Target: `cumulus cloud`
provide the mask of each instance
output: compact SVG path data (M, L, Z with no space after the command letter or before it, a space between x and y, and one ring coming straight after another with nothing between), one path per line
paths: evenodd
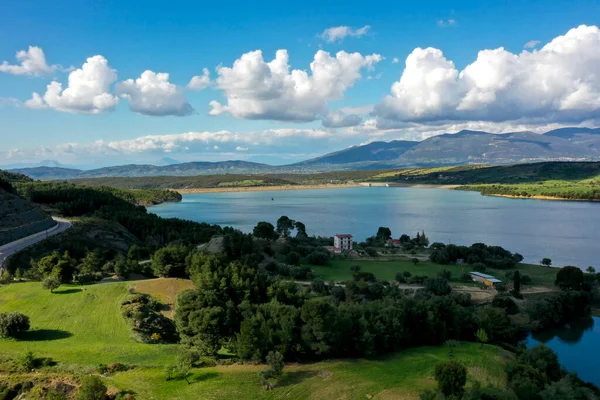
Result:
M321 38L330 43L334 42L341 41L347 37L360 37L366 35L371 27L370 25L366 25L362 27L355 29L351 27L347 26L330 27L324 30L320 35Z
M140 114L152 116L164 116L168 115L181 116L190 115L194 110L187 101L184 94L183 88L169 82L169 73L155 73L149 70L145 70L135 81L131 79L118 83L116 87L116 93L123 98L127 99L131 110Z
M97 55L87 59L82 68L72 71L69 75L67 88L63 90L61 83L54 81L49 84L43 97L37 93L33 93L32 98L24 103L27 107L36 109L49 108L65 112L78 113L98 114L107 111L112 111L118 103L119 99L110 92L110 87L117 79L116 71L108 66L108 61L103 56Z
M405 68L400 79L392 85L391 93L376 105L374 112L384 122L460 120L503 121L525 120L543 122L575 122L600 117L600 76L597 72L600 61L600 28L582 25L553 40L540 49L514 54L502 48L480 51L476 60L459 72L452 61L446 59L441 50L433 48L417 48L407 57Z
M286 50L277 50L275 59L266 63L261 51L257 50L242 55L231 67L218 67L217 72L216 87L224 92L228 103L222 104L217 101L211 101L210 115L218 115L228 113L238 118L247 119L260 119L286 121L312 121L328 114L328 101L342 99L346 90L351 87L361 76L360 72L362 68L370 69L384 58L380 54L373 54L364 56L359 53L348 53L341 51L333 57L327 52L320 50L316 53L310 67L311 75L303 70L290 70L288 54Z
M42 49L36 46L29 46L28 50L21 50L16 53L16 58L19 63L12 65L5 61L0 65L0 72L3 72L15 75L19 75L40 76L48 74L56 70L59 66L55 65L49 66L46 61L45 55Z
M396 57L395 57L392 59L392 63L395 64L399 63L399 59Z
M538 40L531 40L524 44L524 48L535 48L538 44L542 43Z
M236 151L240 151L243 152L248 151L248 148L247 147L237 146L236 149Z
M203 69L203 74L192 77L190 81L187 86L188 89L193 90L202 90L208 87L211 83L209 70L206 68Z
M362 118L358 115L354 114L345 114L339 111L329 113L326 117L323 118L322 123L324 127L331 128L349 127L358 125L362 122Z

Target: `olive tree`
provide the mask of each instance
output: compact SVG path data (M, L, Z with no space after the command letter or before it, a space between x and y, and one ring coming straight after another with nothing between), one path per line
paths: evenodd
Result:
M13 337L23 332L27 331L30 327L30 321L28 316L19 312L8 312L4 313L0 313L0 337Z

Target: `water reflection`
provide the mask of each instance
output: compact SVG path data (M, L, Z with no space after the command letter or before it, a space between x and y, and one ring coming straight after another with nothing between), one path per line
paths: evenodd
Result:
M594 319L590 317L590 318L579 319L564 327L544 330L539 332L533 333L532 336L536 341L546 344L554 338L558 338L561 342L569 344L575 344L581 341L586 331L591 330L594 326Z

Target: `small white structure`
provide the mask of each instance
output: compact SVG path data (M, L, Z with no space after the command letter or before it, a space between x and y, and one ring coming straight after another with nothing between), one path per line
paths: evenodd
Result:
M344 251L352 251L353 247L352 246L352 235L350 234L336 234L334 237L334 248L335 250Z

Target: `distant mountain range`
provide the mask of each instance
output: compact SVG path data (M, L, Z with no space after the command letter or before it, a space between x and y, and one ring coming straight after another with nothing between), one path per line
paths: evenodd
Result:
M420 142L409 141L374 142L360 146L356 146L290 165L277 166L245 161L195 162L172 164L175 160L169 159L161 160L164 165L126 165L87 170L64 168L57 165L10 169L10 171L24 174L32 178L46 180L104 177L183 176L223 174L238 174L295 172L296 173L341 170L376 169L387 169L405 167L477 164L507 164L546 161L591 161L600 160L600 128L563 128L540 134L525 131L500 134L464 130L454 134L444 134L426 139Z

